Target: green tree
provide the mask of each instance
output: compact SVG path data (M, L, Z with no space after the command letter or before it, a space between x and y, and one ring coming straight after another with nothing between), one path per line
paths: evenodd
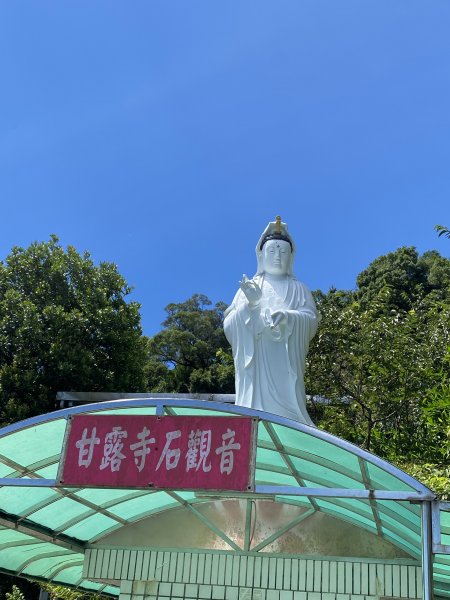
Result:
M357 278L357 298L363 307L370 307L383 290L388 290L389 294L381 308L407 311L417 307L418 303L431 294L434 300L450 301L450 260L441 256L437 251L430 251L420 256L414 247L402 247L395 251L379 257L372 262Z
M441 448L446 432L443 428L443 419L431 421L432 406L437 407L445 400L443 383L450 370L444 359L450 344L450 311L449 292L450 262L435 252L429 252L420 257L414 248L403 248L375 260L358 278L359 288L354 292L340 292L332 289L328 294L317 293L316 297L322 319L317 336L313 339L308 357L307 390L315 398L326 398L327 402L315 403L315 420L323 427L391 460L421 460L438 465L443 456L435 448ZM434 403L428 402L428 414L425 410L426 400L434 390Z
M234 370L230 347L223 331L223 321L226 305L220 302L210 309L211 302L205 295L195 294L183 303L173 303L166 306L167 317L163 323L164 329L148 341L147 381L149 390L163 392L188 392L207 393L211 392L234 393Z
M308 358L308 369L307 388L313 395L327 398L330 403L324 407L320 426L377 453L386 454L386 439L390 439L390 446L399 446L398 436L408 428L411 412L410 401L415 386L419 385L420 368L415 345L410 343L411 323L408 315L397 313L384 315L378 302L369 310L364 310L356 300L343 307L328 297L327 301L319 304L322 315L322 321L318 334L312 344ZM402 429L397 427L401 421Z
M34 243L26 249L15 247L5 261L0 263L0 421L4 423L52 410L57 390L130 391L142 389L144 382L145 345L141 334L139 304L127 301L130 289L114 264L103 262L96 266L86 251L82 256L71 245L65 251L55 235L48 242Z
M448 465L450 457L450 345L446 354L437 371L431 371L432 381L432 385L427 389L422 402L422 408L428 427L430 439L430 445L433 450L432 457L441 463ZM450 317L450 309L447 313L447 317Z

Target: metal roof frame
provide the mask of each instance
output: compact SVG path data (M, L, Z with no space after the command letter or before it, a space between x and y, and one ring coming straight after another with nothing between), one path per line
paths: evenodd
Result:
M317 511L322 511L368 530L404 549L417 559L421 557L425 568L425 598L431 594L431 572L425 565L431 565L431 516L436 521L435 494L425 486L390 463L344 440L322 430L271 414L228 404L198 400L159 398L135 398L75 406L13 424L0 430L0 512L4 501L8 506L0 515L0 525L24 534L26 539L14 541L3 540L0 532L0 569L27 575L27 568L45 555L52 564L52 578L64 583L90 589L101 589L98 585L83 580L81 575L74 581L64 580L64 561L70 551L77 563L86 547L113 531L147 518L154 513L185 507L227 543L232 550L258 552ZM67 417L77 414L128 413L135 414L214 414L257 417L259 421L257 447L255 492L242 494L148 490L123 490L119 493L97 492L88 489L56 487L56 471L60 454L53 452L33 456L33 460L21 461L19 449L14 449L14 438L24 433L45 443L45 437L54 425L57 441L52 440L53 446L62 444L62 431ZM277 502L302 505L307 511L254 547L250 547L249 526L245 528L245 537L242 549L196 508L195 504L230 497L247 499L246 524L251 523L251 499L270 498ZM3 549L13 546L29 548L41 541L53 544L54 550L28 557L12 569L2 563ZM450 585L446 578L450 573L450 565L444 559L435 564L435 587L439 594L450 597ZM21 499L16 514L11 509L11 499L1 491L13 487ZM53 514L59 514L59 524L49 526ZM70 509L67 518L61 521L62 506ZM101 586L109 594L116 595L117 589ZM126 513L131 503L138 507L137 512ZM434 550L438 549L437 534L433 533ZM54 477L44 476L42 471L54 473ZM33 497L41 489L44 497ZM448 546L440 543L439 550L446 550Z

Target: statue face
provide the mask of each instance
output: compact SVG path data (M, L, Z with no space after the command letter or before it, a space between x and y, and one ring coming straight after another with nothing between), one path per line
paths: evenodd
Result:
M291 256L291 248L289 243L283 240L268 240L263 247L263 264L264 272L274 275L285 275L287 274Z

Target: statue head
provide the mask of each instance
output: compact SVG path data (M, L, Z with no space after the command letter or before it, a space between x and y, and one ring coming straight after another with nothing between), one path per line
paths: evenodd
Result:
M274 275L294 275L292 270L295 251L295 244L288 232L286 223L282 222L280 217L277 217L275 222L270 222L262 234L256 247L257 260L258 266L256 274L268 273Z
M270 239L263 244L262 252L263 254L262 261L264 272L273 275L287 275L290 264L292 251L291 250L291 242L281 239Z

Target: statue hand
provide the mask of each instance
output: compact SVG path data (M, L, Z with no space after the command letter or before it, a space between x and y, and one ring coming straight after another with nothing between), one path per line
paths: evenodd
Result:
M287 319L287 315L285 310L277 310L271 313L272 321L272 328L276 327L285 323Z
M250 279L244 274L242 279L240 282L240 287L247 299L250 305L255 306L259 304L262 295L262 291L258 285L254 280Z

